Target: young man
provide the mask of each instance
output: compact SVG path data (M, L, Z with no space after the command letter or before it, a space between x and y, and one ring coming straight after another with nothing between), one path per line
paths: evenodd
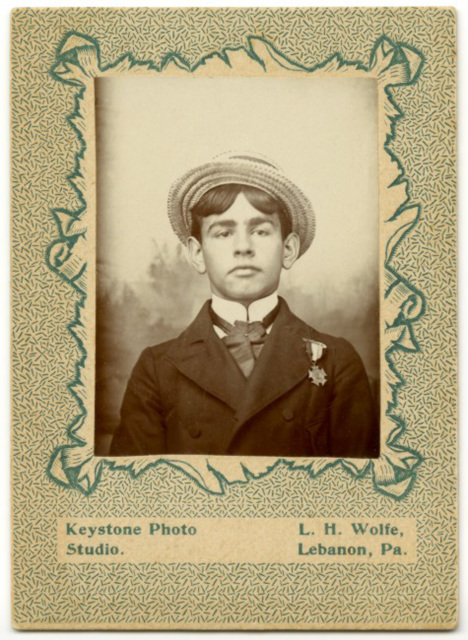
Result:
M292 314L287 305L277 294L282 269L289 269L311 244L315 230L315 217L309 199L274 165L260 156L228 154L188 172L173 185L169 198L169 215L174 231L187 247L192 267L209 278L212 295L193 322L178 338L144 350L131 375L121 408L121 422L113 440L110 455L187 454L224 455L257 455L279 457L377 457L379 450L379 430L367 377L359 356L347 340L320 333Z

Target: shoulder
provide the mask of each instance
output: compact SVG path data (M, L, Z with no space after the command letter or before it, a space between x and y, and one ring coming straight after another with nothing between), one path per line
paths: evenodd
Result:
M356 359L360 360L360 357L352 344L348 340L343 337L333 335L319 332L316 332L318 337L317 339L327 345L328 348L334 351L337 360L346 360L350 359L352 360Z
M341 353L351 353L356 351L349 341L343 337L327 333L319 330L306 322L291 312L290 311L291 324L293 324L295 329L298 333L302 333L304 338L323 343L328 347L338 351Z
M304 339L323 344L325 347L325 355L328 359L332 358L337 364L351 362L361 363L361 359L355 348L346 338L323 332L310 325L297 316L290 312L291 323L293 324L296 332Z
M182 336L153 345L147 347L143 349L139 357L139 361L157 361L164 357L176 346L181 342Z
M144 348L136 359L128 383L130 387L136 387L140 388L146 385L153 386L159 378L162 380L170 373L168 366L169 361L166 355L178 339L173 339L155 345Z
M139 362L147 363L151 362L155 365L167 361L176 361L186 357L190 351L190 347L206 339L209 333L213 331L211 319L209 313L210 302L208 300L202 307L197 316L179 336L155 345L146 347L140 354Z

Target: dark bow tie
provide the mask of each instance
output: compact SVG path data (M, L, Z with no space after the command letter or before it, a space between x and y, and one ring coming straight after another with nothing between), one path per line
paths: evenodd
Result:
M222 329L226 334L223 341L227 347L237 363L245 377L249 377L253 369L262 349L267 336L267 328L272 324L279 310L279 304L261 321L248 322L237 320L233 325L220 317L211 309L212 323Z

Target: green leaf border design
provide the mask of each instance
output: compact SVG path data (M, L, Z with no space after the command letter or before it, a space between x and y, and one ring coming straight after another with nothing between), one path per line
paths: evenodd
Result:
M80 146L75 158L74 170L67 180L78 197L80 205L77 209L53 208L52 213L58 227L58 236L47 249L47 263L56 274L79 292L81 300L77 303L75 317L67 328L79 346L81 356L75 366L75 376L68 386L77 403L78 413L66 431L70 443L57 446L53 452L47 469L49 477L58 484L89 494L95 490L106 467L116 470L125 470L135 477L151 467L164 463L186 474L205 490L215 494L223 494L227 484L247 482L270 473L277 465L286 465L292 471L304 471L313 479L330 467L340 465L355 477L371 476L375 490L396 500L404 498L413 485L422 456L416 451L398 444L398 439L408 427L398 410L398 393L405 381L397 370L394 356L398 350L407 353L420 351L414 332L414 324L425 311L425 298L391 264L399 243L414 227L420 218L420 207L412 201L410 187L401 162L395 157L390 147L396 135L396 124L403 115L392 97L392 87L416 83L423 67L424 56L412 46L394 42L383 35L374 45L367 66L360 62L345 61L338 53L312 68L306 68L282 54L272 44L260 37L249 37L247 47L228 48L219 53L210 53L192 67L178 54L168 54L158 67L154 62L137 60L130 54L123 55L114 63L104 67L101 62L99 43L91 37L73 31L66 34L58 46L55 63L50 71L54 79L75 89L75 109L66 119L77 136ZM171 67L186 73L193 73L202 66L222 63L232 68L232 58L236 55L247 56L251 64L266 72L280 68L299 73L329 73L367 74L375 78L385 94L385 116L386 136L384 148L394 168L394 178L387 188L398 190L399 205L383 222L386 242L384 260L385 331L382 336L387 367L381 382L385 411L381 432L381 454L378 460L323 459L319 458L264 461L253 458L240 459L235 472L225 470L221 458L190 457L190 461L162 458L146 458L111 460L94 457L93 443L86 440L84 425L88 417L86 406L86 380L87 354L85 346L86 327L83 318L87 297L86 233L87 229L87 183L84 167L89 135L86 116L83 110L85 91L94 78L112 72L135 74L161 73Z

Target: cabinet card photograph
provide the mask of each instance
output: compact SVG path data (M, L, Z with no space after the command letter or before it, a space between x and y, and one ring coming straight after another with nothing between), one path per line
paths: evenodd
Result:
M119 630L329 630L452 629L457 625L456 136L456 25L452 8L244 8L18 9L12 13L12 454L13 626L18 629Z

